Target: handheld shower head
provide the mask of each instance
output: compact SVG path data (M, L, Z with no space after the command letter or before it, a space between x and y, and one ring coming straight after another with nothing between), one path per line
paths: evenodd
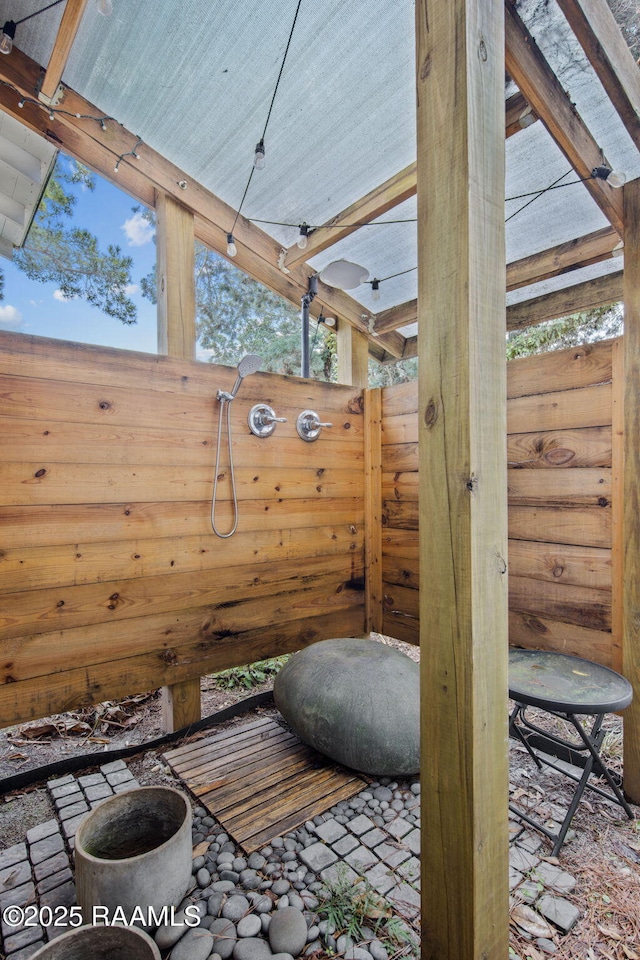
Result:
M235 398L241 383L245 376L255 373L260 367L262 363L262 358L256 355L247 355L239 362L237 370L237 378L231 392L218 390L217 399L220 401L230 402Z

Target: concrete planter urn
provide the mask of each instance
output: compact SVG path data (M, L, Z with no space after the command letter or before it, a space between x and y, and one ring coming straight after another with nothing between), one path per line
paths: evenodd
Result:
M293 656L277 674L274 684L274 698L276 705L291 728L303 741L344 766L374 776L407 776L419 772L419 665L396 649L374 640L350 638L336 638L316 643Z
M177 789L163 786L148 786L122 792L105 800L86 816L77 831L75 845L76 895L86 923L100 922L100 907L108 911L108 922L134 923L144 929L151 930L163 921L154 922L150 908L159 916L163 908L175 905L183 898L191 877L192 855L191 829L192 821L191 807L186 795Z
M161 955L157 946L147 934L135 927L109 926L82 926L65 933L36 951L30 960L111 960L115 957L121 957L127 960L160 960Z

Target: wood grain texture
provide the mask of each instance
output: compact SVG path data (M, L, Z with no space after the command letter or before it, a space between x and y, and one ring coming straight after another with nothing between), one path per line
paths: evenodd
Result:
M596 343L549 352L544 355L544 361L539 354L514 360L508 364L507 393L509 398L543 394L610 382L612 378L612 341L601 341Z
M624 187L625 221L625 289L624 386L624 455L623 634L622 661L623 673L634 686L634 700L624 713L624 788L631 800L640 804L640 523L640 407L637 400L640 395L640 180L636 179Z
M194 224L193 213L165 192L159 192L156 201L157 294L158 353L189 360L195 359L196 336L195 319L196 314Z
M507 308L507 330L512 331L526 328L550 320L569 316L575 313L613 304L622 300L623 286L623 273L619 271L576 284L563 289L511 304Z
M382 430L381 397L382 392L380 388L365 390L365 540L366 630L380 632L382 628L383 599L382 580L382 525L383 521L382 500L382 456L381 452Z
M39 98L48 104L52 101L59 85L87 4L89 0L67 0L44 77L40 89Z
M214 470L215 390L232 386L235 371L183 360L86 347L11 336L0 338L0 565L1 573L0 657L5 683L0 684L0 723L49 714L79 703L178 682L172 705L181 715L169 725L182 726L199 697L198 676L218 660L219 645L234 637L223 655L239 664L278 652L289 621L298 625L290 636L321 638L310 625L327 623L330 633L364 633L364 432L361 394L354 388L259 375L247 379L233 412L234 448L240 521L236 537L222 543L211 533L210 504ZM317 444L305 444L295 436L295 423L267 443L250 435L245 420L251 401L277 395L278 413L311 407L336 424ZM220 466L221 520L232 514L225 456Z
M416 3L417 69L419 417L421 698L424 705L421 724L422 839L422 957L440 960L506 956L508 949L508 899L507 780L505 707L507 662L505 396L504 317L504 43L502 2L465 0L420 0ZM394 445L383 448L383 471L410 469L399 456L393 466L387 453Z

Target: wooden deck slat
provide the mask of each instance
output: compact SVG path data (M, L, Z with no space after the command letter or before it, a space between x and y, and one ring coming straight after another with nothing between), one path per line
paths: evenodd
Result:
M238 753L216 757L212 760L204 761L198 766L192 768L187 771L180 771L180 775L187 780L194 780L206 776L216 779L221 775L228 775L230 772L240 770L253 760L258 751L266 755L274 756L286 750L288 746L297 740L292 734L277 735L267 744L263 741L255 741L245 746Z
M165 754L164 758L209 811L247 852L252 852L276 837L289 831L363 789L366 783L353 772L343 769L305 744L271 717L250 721Z

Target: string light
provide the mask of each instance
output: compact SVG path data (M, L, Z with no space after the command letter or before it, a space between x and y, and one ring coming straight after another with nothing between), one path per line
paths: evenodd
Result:
M379 291L380 282L378 279L374 279L371 284L372 288L372 300L377 303L380 299L380 289Z
M131 156L136 160L140 159L138 153L136 152L139 146L143 143L142 139L138 137L135 145L132 150L124 153L117 157L116 162L114 168L114 172L118 174L121 161L127 156Z
M621 172L612 170L611 168L605 165L595 167L592 171L592 178L601 179L614 188L620 188L625 184L626 180L625 174Z
M110 16L113 12L113 5L112 0L96 0L96 8L98 12L102 15L106 17Z
M306 249L308 242L309 227L306 223L302 223L299 227L299 236L297 240L297 244L298 248L302 250Z
M261 137L255 149L253 165L248 178L240 204L236 212L231 231L227 236L232 238L227 244L227 251L229 256L235 256L236 250L232 235L235 229L255 171L264 167L265 159L265 147L264 143L268 126L289 50L297 20L302 0L298 0L296 9L280 68ZM234 253L228 252L232 246Z
M232 232L228 232L227 235L227 255L230 257L235 257L237 253L237 249Z
M265 164L265 149L264 140L261 138L259 142L257 143L255 148L254 163L254 167L260 170L264 168Z
M9 20L4 23L3 29L0 38L0 54L9 55L12 51L15 34L17 26L38 15L60 4L64 0L53 0L53 2L42 8L16 21Z

